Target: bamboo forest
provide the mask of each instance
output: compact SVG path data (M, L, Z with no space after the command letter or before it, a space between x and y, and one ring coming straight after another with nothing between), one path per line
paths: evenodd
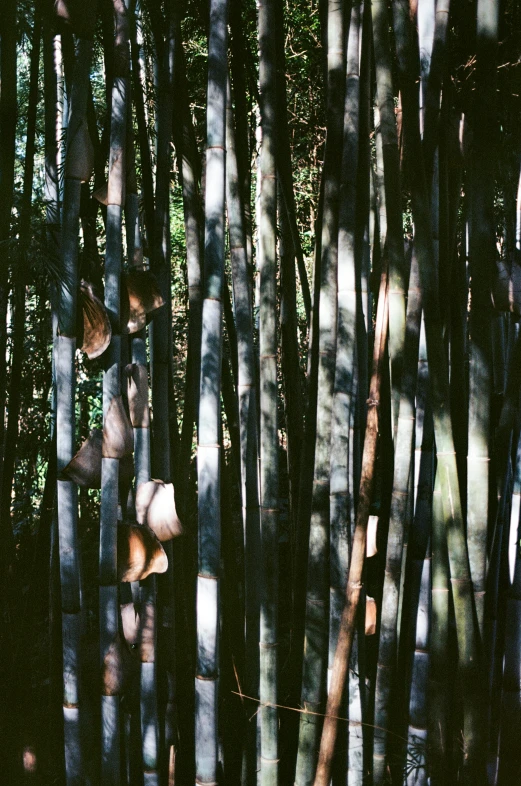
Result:
M521 0L0 0L0 661L0 784L21 786L521 786Z

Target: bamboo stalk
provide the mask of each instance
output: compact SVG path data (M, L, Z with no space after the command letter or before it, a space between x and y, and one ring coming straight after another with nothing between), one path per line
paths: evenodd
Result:
M38 79L41 27L41 10L37 6L35 13L30 61L29 88L23 186L20 209L19 244L19 258L13 274L14 287L13 288L12 343L7 425L5 431L4 456L1 476L0 499L0 527L6 534L6 546L9 542L7 572L13 571L15 554L11 517L12 489L15 471L15 461L18 441L22 375L24 366L24 345L26 314L26 288L29 276L28 246L31 235L31 204L34 169L36 122L38 103Z
M274 0L260 0L258 7L259 71L261 146L260 154L259 255L258 263L260 279L259 344L260 421L259 440L260 447L259 486L261 551L262 555L260 601L260 666L259 695L261 710L260 729L260 782L262 786L275 786L278 782L279 746L277 701L278 691L278 549L278 458L279 448L277 424L277 320L276 253L277 189L275 149L276 71L276 57L273 34L275 18Z
M521 759L517 742L518 719L521 711L521 694L517 677L521 648L521 616L520 611L521 589L521 557L519 543L519 527L521 519L521 439L519 439L516 452L515 466L510 518L510 544L514 544L514 548L509 547L510 586L508 592L505 618L505 650L503 670L503 680L501 702L499 760L498 782L500 785L515 782L521 776Z
M490 282L490 261L495 252L494 185L496 125L494 111L496 76L495 67L499 19L499 3L479 1L477 7L477 90L475 94L474 127L471 157L471 207L469 261L472 303L470 314L469 410L467 505L467 537L471 576L473 583L477 616L481 636L483 632L486 567L486 551L489 515L489 465L491 375L492 369Z
M177 61L175 75L181 110L173 114L174 140L183 193L183 199L187 268L189 311L187 373L180 450L180 461L182 476L180 485L181 489L187 486L188 482L194 423L197 419L200 377L202 286L203 231L202 224L202 207L199 190L200 180L200 160L190 111L185 59L182 47L180 31L178 31Z
M57 496L62 618L63 666L63 703L65 762L66 781L68 785L79 784L83 776L82 746L80 732L79 651L81 599L81 584L77 527L77 487L72 481L59 479L57 483ZM69 175L66 166L63 202L64 207L61 248L61 278L58 295L58 320L59 332L54 343L57 397L56 427L57 431L57 466L58 476L74 456L75 426L75 378L76 320L78 277L78 231L81 181ZM92 40L80 38L71 87L67 142L67 161L77 129L85 120Z
M111 321L112 337L106 356L106 363L103 376L103 404L104 428L107 428L107 419L112 400L121 394L120 372L121 355L120 284L122 249L122 208L125 202L126 146L129 78L128 22L124 0L114 0L114 65L112 91L107 217L107 234L105 264L105 305ZM100 659L104 663L110 650L116 652L119 622L119 610L117 568L117 542L119 459L103 455L101 477L100 538ZM101 713L101 783L113 786L120 783L120 698L102 684Z
M359 124L360 40L362 35L359 3L353 3L351 10L346 55L346 78L343 144L340 190L338 257L338 320L335 376L331 432L330 533L329 668L333 662L343 605L345 584L348 571L352 524L355 507L353 482L355 475L353 464L355 452L353 443L355 411L357 406L357 325L359 321L358 262L356 245ZM348 735L348 757L349 779L353 784L363 782L363 748L360 730L355 724L350 724ZM358 663L352 659L349 677L348 718L361 721Z
M175 412L171 389L172 357L172 324L170 240L170 186L175 40L177 21L175 4L167 2L164 17L158 6L149 7L153 29L155 49L154 74L157 105L156 120L156 172L151 267L156 277L165 307L158 311L149 329L152 393L151 469L153 476L169 483L173 473L171 427ZM173 624L173 546L168 542L165 549L168 560L168 571L159 583L154 576L147 577L141 585L147 635L142 647L141 692L141 725L144 777L152 783L159 783L161 776L161 761L166 759L172 739L171 730L173 706L174 652L170 631ZM160 699L158 692L158 645L160 639L164 639L165 662L168 684L166 699L168 718L159 718Z
M389 351L391 362L392 401L393 423L393 436L396 433L403 361L403 348L405 336L405 319L406 315L405 300L408 273L405 267L403 243L402 213L401 209L400 166L392 78L391 58L388 29L389 25L387 4L382 0L373 0L371 6L373 25L373 40L376 70L377 96L382 144L383 173L386 221L385 239L389 262L389 313L390 317L389 334Z
M428 782L427 773L428 725L429 709L427 691L430 657L429 645L430 633L431 560L428 546L423 565L420 593L416 621L415 647L413 659L409 708L408 743L407 749L406 780L407 786L425 786Z
M222 339L222 291L224 275L225 140L227 27L227 0L212 0L210 8L206 170L204 288L201 348L201 370L198 427L198 453L199 572L197 582L197 648L196 697L196 781L212 783L217 781L218 757L219 613L220 515L220 390Z
M244 693L254 698L258 697L259 685L259 653L258 648L259 626L259 568L258 555L260 547L259 497L257 471L258 444L257 423L256 379L254 357L252 312L251 279L248 262L243 210L235 147L235 132L229 82L228 81L227 126L226 198L229 228L234 310L237 333L238 351L238 394L241 456L241 492L244 539L245 568L244 572L245 594L245 654ZM257 723L253 712L247 712L248 723L244 745L243 784L256 783L257 758L256 743Z
M335 748L342 697L346 682L349 659L352 647L358 606L363 586L362 577L366 548L366 535L375 478L375 467L378 438L378 426L381 384L388 327L388 281L387 266L383 268L381 279L377 310L371 381L369 397L357 512L350 564L346 588L346 597L341 619L337 645L332 670L317 767L313 786L329 786L333 759Z
M298 786L306 786L312 782L319 742L320 728L320 715L326 693L326 685L329 618L329 528L330 450L337 325L337 271L339 190L345 80L345 49L343 12L340 4L331 0L327 7L327 87L328 91L326 147L323 173L324 189L320 273L317 404L315 454L308 559L304 656L301 701L304 711L300 718L299 741L295 781Z
M390 716L392 690L397 664L400 589L402 580L402 553L408 518L410 480L413 476L413 458L415 415L415 398L417 379L421 315L421 298L417 260L413 249L408 302L401 391L395 445L394 472L382 604L375 696L375 724L379 731L375 740L373 756L373 776L376 784L384 782L389 755L386 730L391 727Z
M140 161L147 240L150 247L154 236L154 203L152 165L148 135L146 112L144 98L145 86L144 61L141 0L131 0L131 11L129 15L132 73L132 90L136 111L136 117L138 128Z
M17 109L17 38L16 33L17 11L17 0L7 0L0 23L0 37L2 44L0 52L0 73L2 88L0 92L0 242L7 242L9 238L14 191ZM7 338L7 317L9 290L7 256L0 266L0 345L5 347ZM7 369L7 361L4 354L0 352L0 478L2 473L4 454L4 441ZM0 536L4 542L0 550L2 562L8 551L4 544L9 544L9 534L4 526L0 531ZM1 576L7 575L6 565L2 564Z
M289 489L290 536L293 566L296 552L298 499L304 419L299 351L297 308L297 292L295 268L295 258L302 259L302 263L298 262L299 275L302 279L303 256L296 221L296 213L288 119L285 51L284 7L280 1L275 3L277 77L276 82L277 110L277 150L279 238L281 318L281 366L283 382L285 420L287 440L287 458ZM302 293L306 311L309 330L310 325L311 299L306 273L306 290ZM285 188L280 184L285 179Z

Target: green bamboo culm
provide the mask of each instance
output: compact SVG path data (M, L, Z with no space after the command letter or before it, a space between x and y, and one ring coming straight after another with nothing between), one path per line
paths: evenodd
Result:
M57 467L58 477L73 457L75 450L75 366L78 275L78 236L81 181L80 173L72 171L71 159L74 149L74 141L86 119L86 108L89 86L89 72L93 40L79 37L71 90L63 200L64 205L61 243L61 277L58 293L58 332L54 344L54 359L56 378L56 407ZM66 786L79 786L83 781L83 764L80 728L79 652L80 634L81 586L78 531L77 485L69 480L57 480L57 493L63 652L63 703Z
M463 770L465 783L478 784L483 782L485 769L484 720L483 704L484 690L479 644L479 629L474 623L474 602L465 535L450 411L447 361L444 347L438 293L438 284L432 245L431 214L422 156L418 117L419 113L417 78L419 71L419 59L417 38L410 19L408 2L398 0L393 5L394 22L403 106L403 117L406 157L411 162L410 171L411 200L424 311L431 396L443 508L446 525L451 583L456 622L460 674L464 699L463 716Z
M220 404L222 337L222 293L224 274L225 144L227 57L227 0L212 0L210 7L206 160L204 287L201 348L201 365L197 460L198 470L199 570L197 582L197 668L195 685L196 697L196 782L215 783L218 778L218 710L219 650L219 591L221 523L220 518Z
M260 608L260 669L259 692L261 715L260 753L261 759L260 786L277 786L279 757L277 698L278 660L278 456L277 403L277 297L276 274L277 189L275 155L276 79L276 58L273 32L275 11L273 0L261 0L258 5L259 74L261 143L260 160L259 248L260 300L259 320L260 424L260 524L262 565Z
M244 578L245 596L245 666L243 691L248 696L258 699L259 681L259 570L260 535L258 469L257 391L253 338L251 276L248 261L245 226L235 147L235 130L230 88L228 80L227 116L227 130L226 194L231 256L234 313L237 332L239 421L241 452L241 494L243 521L245 564ZM247 710L248 725L245 734L243 764L243 786L251 786L256 783L257 759L257 723L255 713Z
M319 355L315 453L308 558L304 656L301 696L301 705L304 711L301 715L295 779L296 786L309 786L313 781L320 736L320 718L326 694L329 627L329 511L331 422L335 371L335 357L337 326L337 285L338 217L345 81L345 42L343 5L335 0L329 0L327 7L327 133L323 174L324 194L321 236L318 346Z
M491 435L490 416L490 403L492 391L492 335L491 279L496 239L494 209L495 189L495 141L497 125L494 109L496 92L496 60L499 18L499 2L495 0L480 0L477 4L477 47L476 82L470 179L469 265L471 280L469 391L469 413L467 491L467 536L471 575L475 596L476 611L481 635L483 634L489 506L489 447Z
M346 75L342 163L341 167L338 250L337 337L335 375L331 430L330 539L329 669L332 667L343 606L355 509L354 479L356 475L353 465L356 452L353 444L358 392L357 387L357 354L358 288L356 234L358 169L360 69L359 60L361 31L360 2L352 4L346 52ZM349 679L348 704L342 714L347 714L350 720L348 736L348 763L349 779L352 784L361 784L363 776L363 748L361 728L356 722L362 722L358 662L351 661Z
M127 128L127 105L129 93L129 54L127 13L123 0L113 0L115 32L114 47L115 51L111 111L107 217L106 231L107 235L105 261L105 306L111 323L112 333L110 345L106 352L103 379L103 423L106 437L108 412L113 402L121 393L121 361L120 288L122 252L122 214L125 198L125 152ZM111 651L116 661L118 648L119 607L117 571L117 542L119 459L110 454L104 446L101 471L100 544L99 556L100 560L100 657L102 665ZM101 709L101 783L105 786L115 786L120 783L120 696L111 690L112 674L102 684Z

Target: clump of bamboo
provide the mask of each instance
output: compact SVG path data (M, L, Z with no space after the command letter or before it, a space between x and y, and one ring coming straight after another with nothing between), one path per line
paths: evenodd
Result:
M483 686L479 648L479 630L474 623L474 605L464 528L458 475L450 415L447 362L443 342L437 278L432 245L431 215L421 150L421 143L418 120L418 96L414 75L419 72L417 41L410 19L408 6L401 0L393 6L398 59L403 102L406 153L413 164L409 169L416 250L418 256L425 320L431 398L443 508L446 525L452 592L455 612L459 655L459 665L464 695L464 713L465 777L470 784L483 777L485 749L483 742Z
M363 586L362 579L366 550L366 535L375 478L375 469L378 438L379 408L383 366L388 327L388 276L385 264L381 278L376 321L372 371L369 395L356 522L346 589L346 597L341 619L332 670L317 767L313 786L329 786L337 736L342 698L346 683L349 660L353 643L357 611Z

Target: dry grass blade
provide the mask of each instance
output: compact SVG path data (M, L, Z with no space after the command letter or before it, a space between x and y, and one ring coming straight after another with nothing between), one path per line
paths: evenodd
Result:
M106 417L103 432L103 438L102 455L106 458L115 458L120 459L133 453L134 444L132 427L124 408L121 396L114 396L110 403Z
M162 296L156 279L151 271L137 270L131 270L122 276L121 301L121 323L123 332L131 334L138 332L145 327L148 315L164 305L165 301Z
M101 488L101 468L103 437L102 429L93 429L71 461L62 472L61 479L70 480L84 488ZM134 467L132 454L128 453L120 459L120 483L128 485L134 474Z
M93 429L90 433L88 438L83 442L79 450L62 472L62 479L70 480L74 482L79 486L85 488L101 488L101 482L102 431L99 429Z
M131 522L126 522L118 524L118 546L117 550L118 570L118 580L127 582L143 580L152 573L165 573L168 567L168 560L161 543L149 527Z
M146 523L162 543L182 534L182 526L176 510L174 490L173 483L166 484L158 480L152 480L139 486L136 495L136 514L138 521Z
M102 691L103 695L122 695L134 675L138 673L139 661L130 649L126 641L118 633L114 642L111 643L103 659L101 679L102 679Z
M80 327L82 328L80 335L82 341L81 348L91 360L98 357L109 347L112 333L110 322L104 305L94 292L93 285L83 280L80 286L80 297L82 318Z
M150 424L148 400L148 374L147 369L144 365L138 364L130 364L125 367L128 383L128 398L131 424L135 428L148 428Z
M108 183L104 183L100 188L93 192L93 197L104 206L108 206Z
M140 615L138 614L134 603L130 602L122 605L120 608L121 613L122 625L124 637L129 646L132 646L138 643L140 635Z

